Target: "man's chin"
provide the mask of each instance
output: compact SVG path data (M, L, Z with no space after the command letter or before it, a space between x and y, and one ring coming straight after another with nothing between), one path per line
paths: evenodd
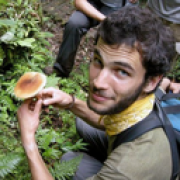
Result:
M87 101L87 103L88 107L93 111L98 114L101 115L106 115L107 111L108 110L106 110L102 107L97 107L102 105L99 104L93 105L95 103L90 102L89 98Z

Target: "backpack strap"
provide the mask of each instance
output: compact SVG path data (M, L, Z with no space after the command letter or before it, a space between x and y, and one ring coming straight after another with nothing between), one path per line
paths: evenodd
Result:
M173 105L166 107L162 107L165 113L168 114L180 114L180 104L178 105Z
M155 93L156 98L160 101L163 101L174 98L180 98L180 93L168 93L166 94L160 89L158 87Z
M158 120L153 110L153 113L152 111L148 117L147 117L142 121L141 121L130 128L118 134L116 139L113 145L113 149L114 149L119 146L119 145L123 143L132 141L139 137L145 133L152 130L152 129L162 127L162 123Z
M155 101L156 106L158 115L160 120L162 121L163 127L164 130L166 134L170 144L172 156L173 163L173 167L171 180L175 180L179 174L180 173L179 156L177 144L177 139L173 128L162 107L160 106L159 101Z

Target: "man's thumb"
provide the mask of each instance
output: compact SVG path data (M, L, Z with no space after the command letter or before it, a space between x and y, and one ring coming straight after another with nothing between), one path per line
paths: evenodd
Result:
M36 107L35 111L38 112L40 112L42 107L42 100L41 99L37 101Z

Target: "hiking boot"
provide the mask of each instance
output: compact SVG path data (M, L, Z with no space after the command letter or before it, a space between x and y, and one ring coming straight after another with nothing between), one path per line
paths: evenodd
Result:
M56 69L52 66L48 66L43 69L45 70L43 70L46 75L56 74L58 77L69 77L67 75L63 74Z

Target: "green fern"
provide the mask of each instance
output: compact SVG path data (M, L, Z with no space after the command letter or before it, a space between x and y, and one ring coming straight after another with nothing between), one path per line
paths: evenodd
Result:
M8 174L13 172L13 171L18 165L21 161L22 160L22 156L18 154L13 153L9 153L9 154L4 155L0 157L0 177L3 178Z
M48 87L57 87L59 83L60 78L58 76L57 78L55 74L52 75L47 77L46 89Z
M79 164L83 156L84 155L80 155L76 157L71 160L67 161L63 161L60 163L56 163L54 164L54 168L51 168L50 170L52 174L56 179L61 180L66 180L68 178L72 177L76 171Z

